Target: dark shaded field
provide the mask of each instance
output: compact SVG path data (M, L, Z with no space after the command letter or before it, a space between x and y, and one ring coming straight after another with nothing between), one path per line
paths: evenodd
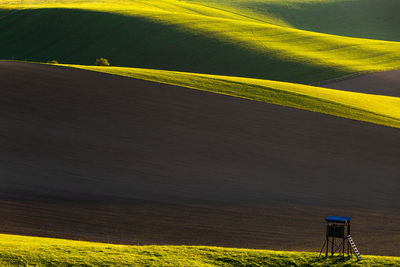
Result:
M345 80L341 81L324 84L322 87L337 89L342 90L359 92L363 93L383 95L391 96L400 97L400 70L394 70L392 71L380 72L368 74Z
M0 62L0 107L1 111L0 152L1 232L71 238L119 243L146 244L197 244L257 248L318 251L322 245L324 234L324 217L329 214L353 216L353 236L362 253L400 256L400 250L395 244L400 238L400 183L400 130L321 114L156 83L61 67L24 63Z
M269 79L292 82L310 83L342 76L348 72L339 70L335 67L316 65L311 62L303 62L277 57L269 53L253 50L243 46L218 39L210 34L201 34L182 29L177 25L170 25L139 17L77 9L57 8L37 8L20 10L0 9L0 59L46 62L53 60L63 63L90 65L95 64L95 59L101 56L107 58L113 66L121 66L182 71Z
M235 5L252 10L260 14L272 14L277 17L282 19L291 25L297 28L310 31L327 33L337 35L373 39L392 41L400 41L400 35L398 29L400 23L400 19L397 13L399 4L397 0L362 0L340 1L292 1L292 3L287 3L279 1L239 1L221 0L224 2L230 2ZM215 2L222 2L220 0Z

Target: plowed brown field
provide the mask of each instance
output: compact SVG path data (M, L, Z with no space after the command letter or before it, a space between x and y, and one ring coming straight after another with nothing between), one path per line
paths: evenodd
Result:
M54 66L12 62L0 62L0 232L48 236L120 243L145 244L193 244L294 250L320 250L324 236L324 217L330 215L353 216L353 236L362 254L400 255L400 250L393 244L400 239L400 130L296 109L256 102L184 88L98 73Z

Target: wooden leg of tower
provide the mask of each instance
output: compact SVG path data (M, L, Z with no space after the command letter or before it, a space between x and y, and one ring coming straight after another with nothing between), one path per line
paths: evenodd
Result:
M349 246L350 256L352 256L352 249L350 247L351 245L349 241L348 246Z
M329 239L330 238L326 237L326 257L328 257L329 243Z
M342 247L342 255L344 259L345 249L345 239L343 236Z
M347 243L347 253L349 257L350 255L350 245L348 239L346 243Z
M334 247L335 239L336 238L332 237L331 251L331 255L335 254L334 253Z

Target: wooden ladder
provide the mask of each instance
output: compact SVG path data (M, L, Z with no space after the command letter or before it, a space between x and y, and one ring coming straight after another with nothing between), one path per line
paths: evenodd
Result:
M348 239L353 251L354 251L355 254L358 260L361 260L361 256L360 253L357 248L350 234L349 236L348 234L347 239Z

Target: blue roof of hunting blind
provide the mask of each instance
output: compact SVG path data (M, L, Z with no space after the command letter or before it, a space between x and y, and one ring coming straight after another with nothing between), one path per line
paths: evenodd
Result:
M325 220L328 222L346 222L351 220L352 219L351 217L335 216L330 216L325 218Z

